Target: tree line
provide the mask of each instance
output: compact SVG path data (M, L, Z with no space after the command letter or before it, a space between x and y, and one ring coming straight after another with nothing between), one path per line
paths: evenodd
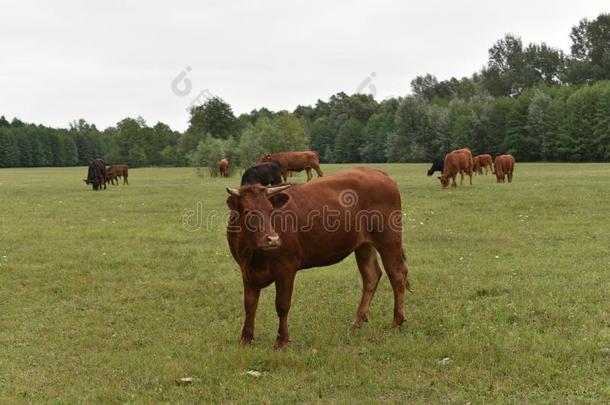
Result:
M610 14L601 14L595 20L582 19L570 32L572 43L569 54L542 43L524 44L518 36L509 33L491 46L486 66L471 76L440 81L432 74L420 75L411 81L411 95L378 101L371 95L338 93L311 106L299 106L293 111L271 111L265 108L235 116L230 105L216 96L191 110L188 129L180 134L161 122L151 127L141 118L127 118L102 131L83 120L75 121L66 129L55 129L0 117L0 167L60 166L87 165L92 158L102 157L110 162L122 162L134 166L158 165L179 166L214 166L222 158L226 158L234 165L245 167L255 162L263 152L312 149L320 152L322 162L417 162L428 161L450 150L470 145L474 153L511 153L520 161L610 161Z

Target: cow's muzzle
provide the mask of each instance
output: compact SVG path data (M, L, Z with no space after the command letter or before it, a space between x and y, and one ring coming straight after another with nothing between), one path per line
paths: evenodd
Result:
M276 234L274 235L269 235L265 237L264 245L260 247L265 250L270 250L275 249L281 246L281 242L279 237L280 236Z

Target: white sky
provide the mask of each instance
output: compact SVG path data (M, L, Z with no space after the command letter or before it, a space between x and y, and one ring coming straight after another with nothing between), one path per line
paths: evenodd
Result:
M570 28L583 17L594 18L600 13L610 11L607 0L567 1L535 0L485 1L384 1L190 1L58 0L52 1L0 0L0 115L57 127L65 127L74 119L83 118L103 129L128 116L143 116L151 126L160 120L179 130L187 128L187 106L205 89L230 103L236 114L265 106L273 110L293 109L299 104L312 104L340 91L352 94L373 71L377 99L408 94L410 82L415 76L429 72L442 79L473 74L485 64L489 47L506 33L511 32L521 36L525 42L543 42L568 52ZM172 91L172 82L188 65L192 70L185 75L193 87L188 95L179 96ZM185 82L179 82L178 89L185 89Z

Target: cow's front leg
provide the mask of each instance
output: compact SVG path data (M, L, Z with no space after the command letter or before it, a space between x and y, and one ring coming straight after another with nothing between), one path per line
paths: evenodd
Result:
M291 299L294 283L295 273L282 275L284 276L275 282L276 290L276 309L279 319L279 323L278 334L274 345L275 349L283 349L289 344L288 322L287 324L288 313L291 305Z
M245 283L244 284L244 294L245 320L240 341L240 345L244 346L250 344L254 337L254 324L256 311L261 289L252 287Z

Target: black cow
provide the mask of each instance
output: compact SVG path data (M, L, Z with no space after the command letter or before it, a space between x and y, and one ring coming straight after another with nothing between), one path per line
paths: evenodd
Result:
M427 174L428 176L432 176L433 175L435 171L440 171L441 175L443 173L444 167L445 155L444 155L440 157L439 157L432 162L432 167L428 170Z
M241 185L254 184L260 184L264 186L271 185L277 185L282 183L280 164L274 161L270 162L261 163L247 169L244 173L241 180Z
M101 159L95 159L89 164L87 179L83 180L87 185L91 184L94 190L99 190L103 187L106 190L106 163Z

